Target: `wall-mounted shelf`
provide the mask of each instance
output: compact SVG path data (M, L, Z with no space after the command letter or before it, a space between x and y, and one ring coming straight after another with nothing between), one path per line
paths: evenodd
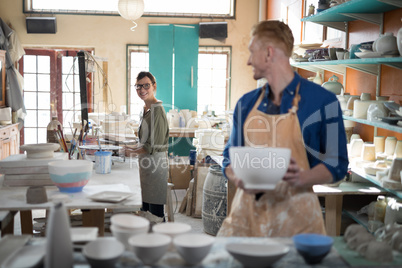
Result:
M400 133L402 133L402 127L397 125L391 125L386 123L374 121L370 121L366 119L358 119L351 116L349 116L343 115L343 119L348 120L372 126L377 127L388 130L393 131Z
M373 58L355 59L337 60L333 60L313 62L292 62L291 65L297 68L305 69L311 71L315 72L320 70L324 70L344 75L346 71L346 67L371 74L378 75L378 66L382 64L398 69L402 69L402 57L386 57L382 58Z
M352 0L341 4L325 10L311 16L303 18L301 21L312 22L333 28L338 29L336 30L346 31L345 22L356 20L360 20L364 21L378 25L382 25L382 13L396 9L401 8L402 6L402 1L398 0Z
M369 175L365 173L362 169L354 168L352 168L352 172L367 180L371 182L382 189L402 199L402 191L398 191L390 189L384 188L383 187L381 183L381 182L378 181L375 176Z

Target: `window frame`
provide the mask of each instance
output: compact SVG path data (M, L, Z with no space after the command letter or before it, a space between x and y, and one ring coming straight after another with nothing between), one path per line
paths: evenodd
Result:
M231 95L231 75L232 67L231 69L232 57L232 46L199 46L199 53L197 54L204 53L209 53L213 54L213 50L219 48L224 48L228 51L222 53L228 53L227 62L227 75L225 99L225 107L226 111L230 106L231 102L230 103ZM131 115L131 79L132 79L130 74L131 70L131 60L130 56L133 49L130 49L137 47L144 52L148 52L148 45L140 44L126 44L126 75L127 73L126 80L126 104L127 114ZM198 107L198 102L197 105Z
M208 18L231 19L236 19L236 0L231 0L231 8L232 10L230 14L215 14L193 13L170 13L144 12L143 17L156 17L179 18ZM110 11L111 12L103 11L97 11L85 10L81 11L73 10L32 10L32 0L23 0L23 14L48 14L53 15L57 14L80 15L89 15L112 16L120 16L118 12Z
M75 57L78 51L83 50L78 48L41 48L29 47L25 48L25 55L44 56L50 56L50 92L49 90L50 98L50 114L49 123L53 115L54 116L57 116L59 121L67 131L70 127L63 123L64 117L64 111L62 105L63 101L63 97L62 60L62 56L71 56ZM94 103L94 96L92 90L92 83L93 82L87 84L87 90L88 100L90 100L90 103L88 111L92 112L93 107ZM18 69L21 75L24 76L24 56L18 61ZM24 131L24 125L21 132L20 130L20 143L23 144L25 143ZM51 107L52 104L56 104L56 110L52 110ZM84 49L90 53L91 53L95 50L93 49ZM89 73L88 76L92 82L92 79L92 74ZM37 126L33 128L44 128L38 126L38 121ZM41 109L35 109L38 111Z

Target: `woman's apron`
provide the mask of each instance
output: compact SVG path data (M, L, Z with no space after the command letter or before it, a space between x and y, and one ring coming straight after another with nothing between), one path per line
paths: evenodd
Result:
M138 158L139 164L139 171L141 187L142 197L142 201L147 203L154 204L166 204L168 179L169 169L167 156L167 152L156 152L151 155L149 154L139 154Z
M239 236L262 237L290 237L299 233L313 233L326 234L321 208L317 196L313 193L312 188L296 188L281 180L274 190L264 193L257 201L255 194L248 194L238 188L232 203L230 214L223 223L217 236ZM245 146L256 147L283 147L290 148L293 156L302 170L310 169L298 118L296 114L300 97L298 94L299 86L298 84L291 108L287 114L270 115L262 112L257 109L263 99L265 88L245 121L243 129L245 136ZM269 169L266 174L269 176Z

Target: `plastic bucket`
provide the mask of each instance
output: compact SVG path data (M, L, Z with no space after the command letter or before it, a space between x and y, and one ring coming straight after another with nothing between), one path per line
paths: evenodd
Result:
M224 219L226 218L227 208L227 187L226 178L223 176L220 165L213 165L209 167L209 171L205 180L203 188L203 195L202 214L203 226L205 232L212 235L216 235L220 228Z
M95 157L95 172L101 174L107 174L111 172L112 161L111 154L112 156L112 152L106 151L98 151L94 153Z

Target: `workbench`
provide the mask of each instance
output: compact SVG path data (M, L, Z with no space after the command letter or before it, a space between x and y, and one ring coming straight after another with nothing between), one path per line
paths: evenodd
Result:
M94 170L92 176L82 192L74 193L61 193L56 186L46 186L46 191L49 202L38 204L28 204L26 201L26 192L28 187L9 187L3 186L4 174L0 178L0 211L19 211L21 218L21 230L23 234L32 234L33 230L32 225L32 210L37 209L50 209L54 202L62 200L68 209L82 209L83 226L94 226L99 228L99 234L103 236L104 230L104 221L105 209L129 209L133 211L138 211L142 205L141 189L140 184L138 164L138 158L127 159L125 162L114 162L111 173L107 174L97 174ZM87 198L89 196L103 191L113 191L132 192L131 197L119 203L97 202Z

